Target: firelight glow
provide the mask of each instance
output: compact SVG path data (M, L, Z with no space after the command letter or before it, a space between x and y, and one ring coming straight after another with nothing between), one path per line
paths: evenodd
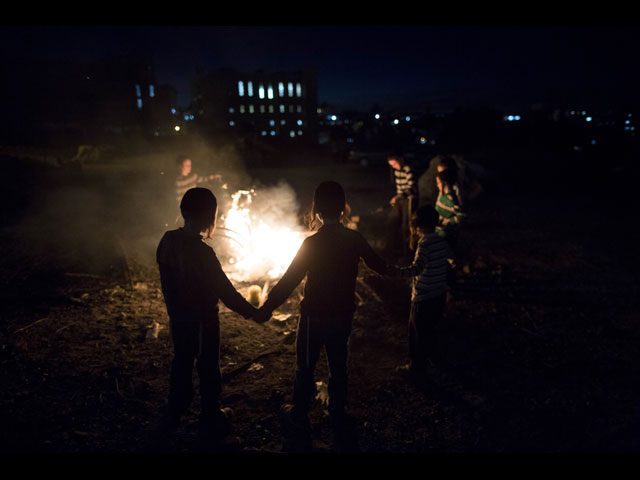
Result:
M230 279L237 282L248 282L278 279L282 276L295 256L306 235L294 226L279 223L276 219L260 218L252 213L252 205L256 194L254 190L240 190L232 195L232 206L221 219L224 230L232 256L229 260L230 266L228 273Z

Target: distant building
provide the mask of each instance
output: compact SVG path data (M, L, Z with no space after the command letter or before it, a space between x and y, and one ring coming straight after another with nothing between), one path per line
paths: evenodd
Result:
M150 133L171 122L171 103L175 104L176 94L172 92L172 87L159 87L156 82L153 64L147 59L136 56L117 56L86 62L32 60L20 63L8 71L9 83L14 94L12 103L7 106L15 125L14 133L27 132L32 138L36 132L41 137L52 141L61 140L73 143L83 141L101 141L105 135L116 135L129 132Z
M193 84L194 101L192 106L202 127L224 132L230 132L286 142L317 143L317 86L315 76L308 72L268 73L261 71L250 73L244 73L231 70L222 70L214 72L196 74Z

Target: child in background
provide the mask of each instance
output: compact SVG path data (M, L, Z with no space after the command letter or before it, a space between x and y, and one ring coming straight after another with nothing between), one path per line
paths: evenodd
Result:
M412 218L412 228L418 234L419 239L413 263L406 267L394 267L389 269L389 275L402 278L413 277L410 318L409 323L409 363L398 368L399 371L407 371L418 376L423 376L428 372L427 367L434 364L437 359L437 328L444 314L446 304L448 272L453 255L445 239L435 233L439 215L433 206L426 205L419 208Z
M178 426L180 418L188 409L193 398L192 370L195 360L200 382L201 408L200 421L200 435L203 440L219 442L228 434L230 429L230 409L221 409L220 400L222 385L219 364L220 328L218 313L218 299L222 300L227 307L248 319L258 312L235 289L223 271L214 250L202 240L201 232L210 239L215 227L217 212L217 200L210 190L203 188L192 188L185 193L179 207L185 220L184 227L165 232L157 248L157 260L159 267L162 290L170 320L170 328L174 354L171 367L168 413L160 429L165 433L172 433Z
M445 237L451 249L455 252L457 247L457 241L460 224L465 219L465 214L461 207L457 196L454 190L454 186L456 182L456 174L454 170L449 169L445 169L437 173L436 178L439 193L435 207L439 216L439 220L436 232L440 235Z
M301 445L308 447L310 442L308 412L315 393L314 370L322 348L326 351L330 373L328 385L329 401L329 412L333 426L339 431L344 427L346 418L348 344L355 308L355 287L360 259L376 272L382 274L386 273L386 263L374 251L361 234L342 225L340 220L345 210L345 194L340 184L328 180L318 185L313 199L312 216L319 219L323 225L316 233L306 238L281 280L274 286L260 311L259 316L269 318L274 310L287 299L298 284L306 277L303 300L300 305L300 317L297 330L296 348L297 366L293 390L293 403L283 405L284 420L296 434Z

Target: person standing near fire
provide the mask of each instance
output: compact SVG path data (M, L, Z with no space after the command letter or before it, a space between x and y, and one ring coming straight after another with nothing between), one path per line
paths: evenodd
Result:
M390 167L396 192L395 196L390 200L391 210L388 221L388 227L385 254L399 254L405 258L414 247L410 233L409 225L411 217L417 208L419 200L418 183L413 170L407 161L403 153L395 151L388 154L387 161Z
M213 180L221 180L223 177L219 174L213 174L206 176L202 176L196 173L193 169L193 163L190 157L185 155L181 155L176 160L178 172L175 183L176 202L179 204L185 194L189 189L197 187L210 182Z
M346 414L348 378L347 372L348 346L354 312L356 308L355 288L360 260L377 273L384 274L388 268L385 261L379 257L359 232L346 227L340 222L346 207L345 194L341 184L331 181L326 181L319 184L315 190L311 212L312 218L318 218L322 225L317 232L304 240L295 257L281 279L271 290L264 304L259 311L257 322L268 320L274 310L286 300L300 282L306 277L304 296L300 304L300 312L296 340L296 371L293 389L293 403L283 405L282 410L285 433L296 446L310 447L310 429L308 412L315 394L314 370L322 348L326 351L330 373L328 385L329 401L328 409L336 438L340 441L345 432L349 432L352 421Z
M390 267L388 274L393 277L412 278L411 308L409 322L409 363L396 368L400 372L407 372L418 378L422 378L435 367L440 358L438 349L437 332L445 311L447 296L448 278L453 258L453 254L445 238L435 233L439 220L438 212L432 205L425 205L420 207L412 217L412 227L419 239L414 259L412 265L401 267Z
M219 365L220 325L218 314L218 300L222 301L227 307L248 319L257 314L257 310L238 293L224 272L214 250L204 242L202 238L211 238L216 225L217 199L209 189L196 187L187 191L181 200L180 209L185 222L183 227L165 232L157 248L156 256L160 274L161 286L170 322L170 329L173 346L167 414L160 426L160 433L171 434L177 429L180 419L187 411L193 398L192 370L195 362L200 381L200 436L203 441L218 443L230 432L230 409L221 409L220 400L222 385Z

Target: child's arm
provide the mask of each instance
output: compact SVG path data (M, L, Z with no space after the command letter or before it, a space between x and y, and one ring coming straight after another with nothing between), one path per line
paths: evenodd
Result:
M376 253L363 236L359 233L359 252L360 256L364 261L367 266L378 273L382 275L387 275L389 268L384 260Z
M209 276L216 294L225 305L232 310L240 314L245 318L251 318L257 313L257 309L247 302L243 296L237 291L224 272L217 257L213 256L213 260L209 263Z
M389 275L395 277L404 278L413 277L421 274L425 269L427 262L427 252L423 242L421 242L418 246L417 252L413 262L410 266L402 267L395 266L389 269Z
M304 277L308 269L309 261L309 243L305 240L298 251L287 270L279 281L270 291L267 299L264 304L260 309L261 315L268 315L270 318L270 314L287 299Z

